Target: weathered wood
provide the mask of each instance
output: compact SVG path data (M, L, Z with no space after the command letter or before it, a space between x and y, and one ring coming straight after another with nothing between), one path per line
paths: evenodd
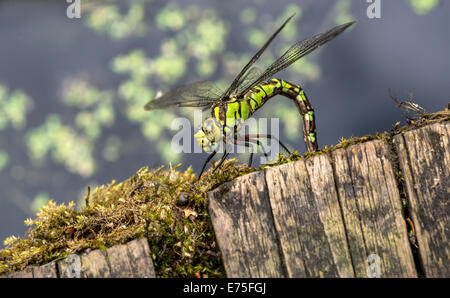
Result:
M349 248L355 271L357 277L367 277L367 259L372 253L380 257L380 277L417 277L415 266L407 234L406 225L403 217L400 194L397 187L397 182L394 174L389 145L381 141L373 141L334 151L332 155L334 162L336 185L346 228L347 237L349 241Z
M106 250L107 258L109 262L111 277L115 278L119 277L126 278L130 278L134 277L132 265L130 260L128 256L128 250L126 245L118 245L111 247Z
M334 187L334 182L330 160L325 154L306 161L302 160L266 170L266 177L268 188L268 194L275 221L275 225L286 262L289 277L350 277L354 275L350 257L347 248L347 243L338 200Z
M14 278L54 278L58 277L65 278L89 278L94 277L133 278L147 278L156 277L147 240L148 239L136 239L125 244L113 246L103 251L99 249L85 252L81 256L73 253L63 260L57 262L53 262L37 267L31 267L21 271L12 273L1 277Z
M449 277L449 262L450 256L448 218L449 210L447 202L449 197L450 134L449 121L407 132L394 138L397 151L389 141L377 140L350 146L346 148L275 167L240 177L219 187L208 194L210 202L209 210L227 273L229 277L258 277L281 276L298 277L313 276L366 277L375 274L384 277L417 277L423 263L426 276ZM408 238L406 217L408 212L403 206L399 187L402 183L396 174L397 167L403 172L407 193L407 198L410 202L409 212L416 227L420 255L415 255Z
M144 239L136 239L128 243L127 242L127 247L132 267L133 267L134 277L147 278L152 278L156 277L156 275L151 257L150 256L150 251L147 239L143 238Z
M6 275L6 278L33 278L33 269L31 268L25 268L24 270L11 273L11 274Z
M450 209L448 203L450 196L450 121L431 125L399 135L394 138L398 153L400 166L404 179L409 203L409 211L414 222L422 265L426 277L450 277L450 248L449 244L450 236L449 219Z
M41 266L32 268L33 272L33 277L36 278L57 278L57 269L55 261Z
M65 259L61 261L57 262L57 267L61 278L81 278L81 257L75 254L71 254Z
M209 209L214 226L215 234L223 257L226 271L228 277L237 277L241 276L254 277L282 277L286 275L282 262L279 245L267 195L267 187L264 180L264 173L260 172L240 177L229 183L224 184L208 194L210 202Z
M85 255L81 255L81 277L88 278L100 278L98 277L105 278L111 277L111 270L107 258L105 251L99 250L94 250Z

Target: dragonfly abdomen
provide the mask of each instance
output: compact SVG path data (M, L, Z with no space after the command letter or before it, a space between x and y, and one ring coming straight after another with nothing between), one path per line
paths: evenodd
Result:
M303 120L303 131L305 143L309 151L316 151L318 147L317 141L315 119L314 111L303 89L298 85L293 84L286 81L274 78L269 81L261 83L253 87L242 98L232 98L228 101L214 108L212 116L219 120L224 127L224 132L232 131L235 126L239 127L240 124L244 122L249 118L271 98L277 95L281 95L289 98L293 100Z

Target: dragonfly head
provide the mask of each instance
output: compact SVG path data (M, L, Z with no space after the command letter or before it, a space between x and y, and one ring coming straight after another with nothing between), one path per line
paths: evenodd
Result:
M221 141L221 130L216 119L212 118L207 118L202 124L198 132L194 136L196 140L202 149L206 152L210 152L214 151L217 147L219 141Z

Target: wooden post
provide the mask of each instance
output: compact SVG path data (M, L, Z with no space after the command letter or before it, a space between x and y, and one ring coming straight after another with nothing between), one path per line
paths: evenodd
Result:
M228 277L450 277L450 238L448 201L450 197L450 121L445 121L402 133L388 140L376 140L321 154L239 177L209 192L209 211ZM2 276L11 278L54 277L156 277L146 239L136 239L126 244L113 246L105 250L95 250L79 255L70 255L66 259Z
M450 262L448 216L450 157L449 148L450 122L443 122L407 132L394 138L394 142L377 140L351 146L347 148L270 168L238 178L222 185L208 194L210 202L209 210L228 277L416 277L420 275L449 277ZM406 217L408 212L412 214L419 246L417 255L409 240ZM400 193L402 183L406 184L408 210L404 209Z
M12 273L1 277L14 278L82 278L99 277L104 278L108 277L119 278L147 278L156 277L155 273L150 255L147 239L136 239L126 244L113 246L104 251L97 249L81 255L74 254L70 255L65 259L57 262L52 262L43 266L26 268L25 270Z
M449 220L450 208L449 204L450 194L450 121L443 124L433 124L414 131L410 131L393 138L398 148L400 166L402 170L409 201L409 210L416 229L421 263L427 277L450 277L450 231Z
M228 277L240 276L257 277L282 277L286 275L280 249L277 232L274 227L273 217L267 197L267 186L264 180L264 173L260 172L241 177L232 182L228 183L209 193L210 203L210 212L218 239L221 252L223 256Z

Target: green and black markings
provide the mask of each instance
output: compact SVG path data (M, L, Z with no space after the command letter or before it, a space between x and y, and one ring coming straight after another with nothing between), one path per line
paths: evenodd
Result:
M303 120L303 134L306 147L309 152L315 152L318 148L314 111L303 89L299 86L285 81L274 78L269 81L260 83L254 87L243 96L231 98L225 102L220 102L213 107L211 116L218 120L226 133L236 126L244 122L249 118L271 98L277 95L282 95L293 100Z
M199 179L207 164L218 151L218 145L222 142L227 144L227 137L233 134L232 141L235 145L241 145L249 147L251 143L261 147L262 151L266 154L259 140L263 138L276 140L288 153L287 149L275 136L268 134L246 134L242 140L238 140L237 135L242 124L248 119L271 98L277 95L281 95L293 100L303 120L303 136L308 152L314 152L318 150L317 135L314 111L303 89L299 86L273 77L276 73L286 68L296 61L312 52L338 35L355 23L351 22L334 27L328 31L298 42L293 45L280 57L269 66L264 72L260 73L252 66L259 58L273 40L294 15L291 15L272 35L239 73L225 92L220 91L214 84L208 81L196 82L176 88L146 104L145 109L150 110L174 107L199 107L211 109L211 117L202 122L202 126L194 136L203 150L210 153L199 175ZM217 169L229 155L226 145L225 150ZM253 157L251 152L249 166Z

